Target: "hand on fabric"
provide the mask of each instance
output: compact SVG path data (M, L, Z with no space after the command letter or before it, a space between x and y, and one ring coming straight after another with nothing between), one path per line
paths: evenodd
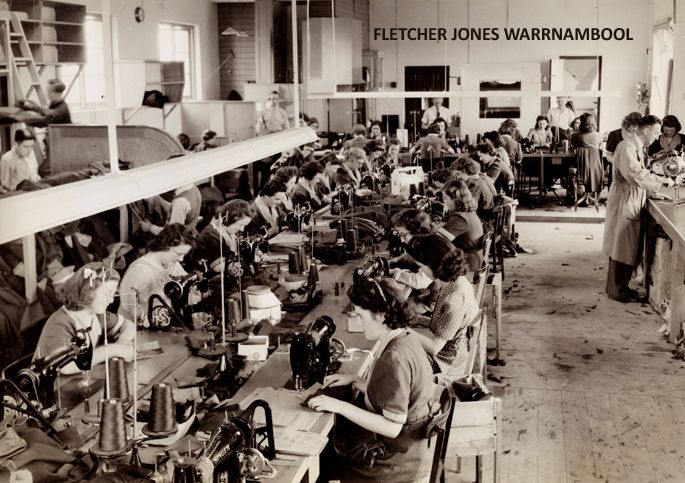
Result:
M356 385L363 382L362 378L356 375L350 374L333 374L325 377L323 383L323 388L330 387L334 387L351 385Z
M310 408L316 411L323 412L340 413L344 404L348 404L347 403L331 397L323 395L319 395L311 399L308 403Z

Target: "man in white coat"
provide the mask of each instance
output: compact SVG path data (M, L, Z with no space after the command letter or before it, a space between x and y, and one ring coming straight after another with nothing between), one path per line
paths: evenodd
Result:
M646 149L659 136L661 121L655 116L649 115L641 118L635 133L619 143L614 154L614 181L611 185L607 202L605 230L603 244L604 254L609 257L609 268L607 276L606 291L609 298L623 302L639 301L638 292L628 287L637 261L641 234L641 219L648 196L654 199L665 199L657 191L662 185L673 186L673 180L653 174L646 168Z

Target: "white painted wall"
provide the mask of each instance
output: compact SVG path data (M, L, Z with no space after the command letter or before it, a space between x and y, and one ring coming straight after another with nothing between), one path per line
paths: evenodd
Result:
M670 113L676 115L682 122L685 118L685 0L676 0L676 16L674 26L674 43L672 89Z
M139 0L110 0L112 13L114 19L114 60L159 60L158 32L157 27L160 22L168 22L195 25L197 57L199 64L196 69L197 99L219 99L219 76L215 71L219 65L218 40L217 4L209 0L150 0L143 2ZM65 3L86 4L88 13L102 14L102 0L67 0ZM142 3L147 17L142 23L136 23L133 10Z
M559 56L574 56L601 55L603 59L602 90L620 92L620 97L606 97L602 99L600 127L603 132L618 127L624 115L636 109L635 88L637 81L648 81L648 50L651 40L651 2L643 0L371 0L370 5L370 49L383 51L384 57L384 88L389 88L390 81L396 81L398 90L404 90L404 66L450 65L450 76L460 76L465 64L512 64L538 63L542 65ZM454 27L500 27L500 33L503 27L622 27L629 28L633 41L507 41L502 38L497 41L393 41L373 40L374 27L444 27L450 30ZM404 103L402 99L384 99L377 102L378 117L384 114L400 114L404 123ZM498 120L492 120L492 125L486 126L479 121L474 127L472 118L464 116L461 123L466 130L498 127ZM450 98L450 108L460 112L464 103L458 98ZM525 118L519 127L522 132L532 127ZM453 78L450 83L451 90L461 89Z

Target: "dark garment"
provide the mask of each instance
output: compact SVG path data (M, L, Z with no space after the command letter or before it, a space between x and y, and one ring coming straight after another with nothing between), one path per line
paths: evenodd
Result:
M634 268L633 266L610 259L605 291L612 298L629 298L629 283L631 279Z
M451 213L443 228L456 237L453 240L453 244L465 251L478 249L481 243L483 234L483 228L482 223L476 212L458 212Z
M503 146L509 157L510 163L512 167L518 164L522 161L523 152L520 144L510 136L506 135L501 137L504 142Z
M489 220L493 218L493 210L495 206L494 199L497 193L491 181L479 175L468 180L467 185L472 196L478 205L477 212L478 217L483 220Z
M512 195L511 184L514 180L514 176L512 170L503 162L497 159L486 168L487 175L492 179L497 192L503 192L510 196Z
M301 185L297 184L291 193L291 198L293 205L303 205L309 203L310 207L315 211L316 211L324 207L325 205L319 196L319 200L314 199L308 191Z
M64 100L51 102L47 108L39 107L35 110L41 115L39 117L35 117L24 120L26 125L40 127L46 127L50 124L71 124L72 122L68 106Z
M449 146L444 139L434 135L429 135L422 138L421 137L414 148L420 149L420 154L422 159L440 158L442 151L449 151Z
M605 146L605 151L613 154L615 151L619 143L623 140L622 129L620 128L612 131L608 134Z

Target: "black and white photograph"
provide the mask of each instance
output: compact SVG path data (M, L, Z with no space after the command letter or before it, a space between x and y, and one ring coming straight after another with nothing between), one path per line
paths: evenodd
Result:
M0 483L109 482L192 483L348 483L685 483L685 130L685 0L0 0Z

